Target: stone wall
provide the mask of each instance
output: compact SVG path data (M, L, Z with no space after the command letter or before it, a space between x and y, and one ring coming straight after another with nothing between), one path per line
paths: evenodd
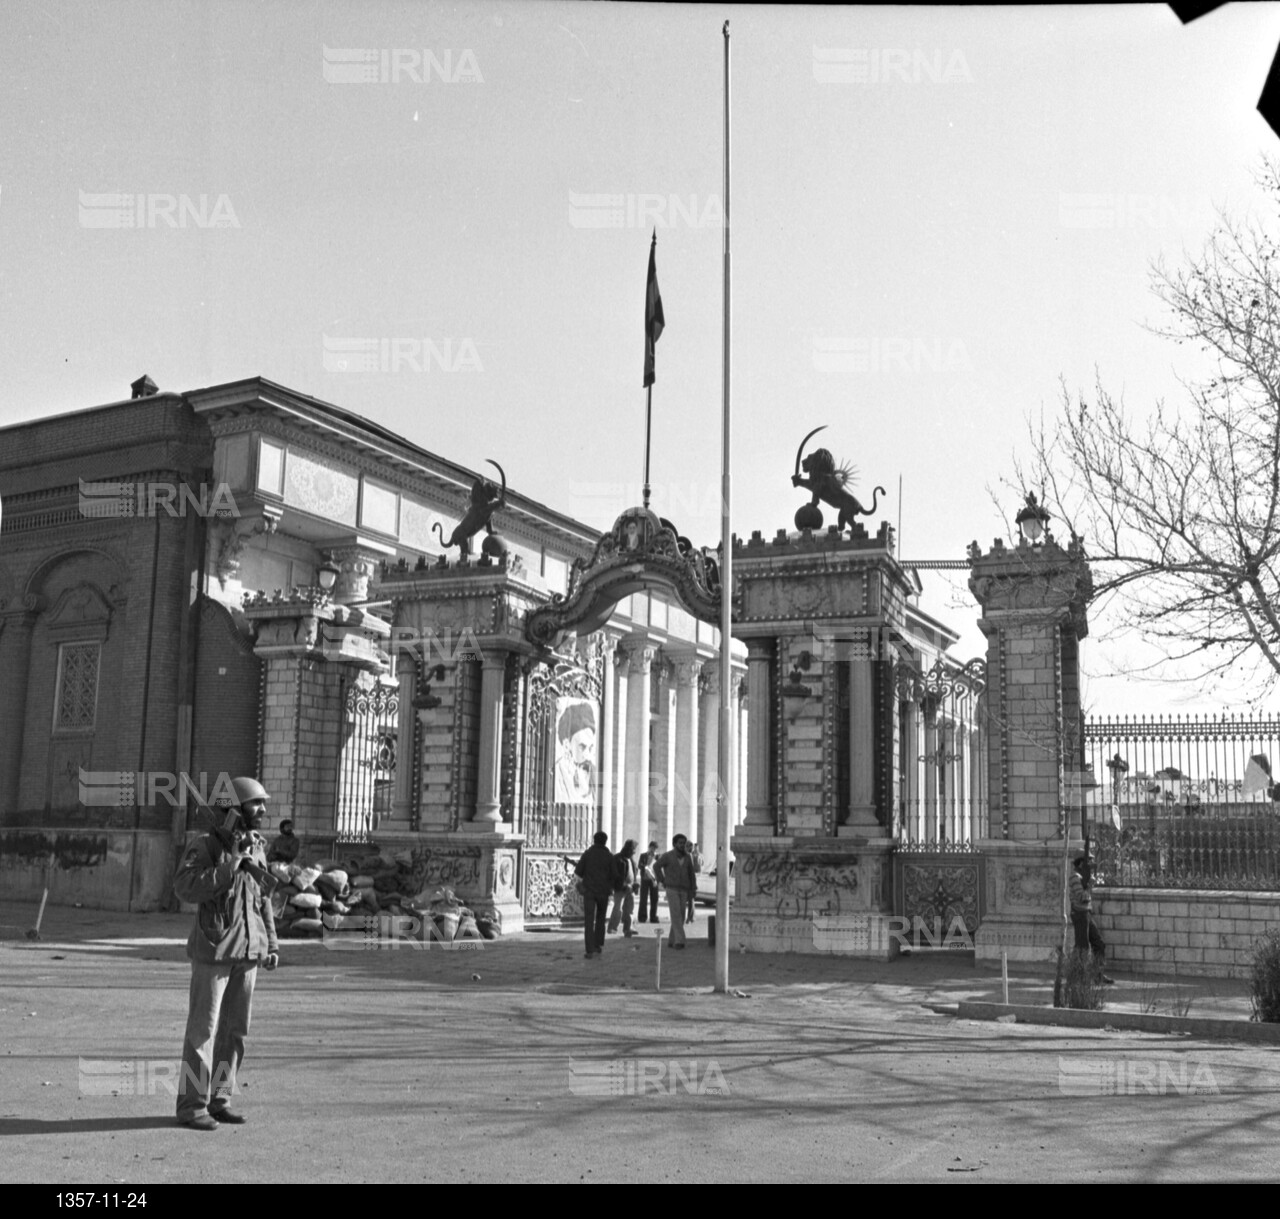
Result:
M1107 954L1119 971L1161 974L1184 974L1243 978L1248 976L1255 943L1264 933L1280 925L1280 893L1117 888L1096 889L1094 917L1107 945Z

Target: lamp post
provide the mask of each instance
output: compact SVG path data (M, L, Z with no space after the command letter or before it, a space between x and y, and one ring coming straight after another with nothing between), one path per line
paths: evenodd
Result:
M1032 545L1041 544L1043 537L1047 536L1047 527L1051 515L1038 503L1034 493L1026 493L1026 504L1018 513L1015 520L1023 540Z

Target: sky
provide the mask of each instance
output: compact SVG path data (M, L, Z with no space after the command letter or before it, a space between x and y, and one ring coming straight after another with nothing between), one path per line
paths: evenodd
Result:
M1097 376L1134 407L1177 396L1195 358L1145 328L1162 319L1148 282L1151 262L1200 250L1218 211L1271 216L1254 176L1278 143L1254 107L1280 36L1280 4L1231 4L1184 27L1167 7L855 8L539 3L3 2L0 10L0 427L119 399L143 372L171 391L259 375L354 411L474 470L496 458L518 490L602 530L640 496L644 436L643 299L652 230L666 320L653 395L652 505L700 545L718 542L720 498L724 19L732 27L732 302L733 530L789 529L805 496L789 484L796 446L806 433L858 470L857 495L897 528L902 559L963 559L968 542L1003 536L1021 497L1007 485L1030 418L1056 411L1060 385L1089 390ZM1239 695L1109 676L1132 659L1115 606L1096 610L1084 656L1086 704L1096 715L1234 708ZM959 631L958 659L985 651L963 573L926 574L922 607Z

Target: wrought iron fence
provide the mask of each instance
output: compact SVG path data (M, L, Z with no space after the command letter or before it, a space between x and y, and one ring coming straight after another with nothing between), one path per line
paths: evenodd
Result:
M1280 765L1280 718L1228 716L1094 720L1085 726L1085 746L1092 777L1085 778L1084 807L1091 828L1098 884L1156 888L1280 890L1280 804L1271 797L1280 794L1271 777L1272 765Z
M585 850L591 843L596 827L596 808L592 805L531 801L528 806L525 820L526 849L553 849L576 853Z
M398 686L380 681L367 688L354 679L346 690L343 708L343 735L339 753L336 792L335 826L339 841L353 843L365 842L376 829L381 816L390 811L395 772L399 701Z
M972 851L974 843L987 835L986 737L983 729L986 664L980 658L962 666L942 659L921 675L905 669L899 675L900 798L895 831L902 850L948 853Z

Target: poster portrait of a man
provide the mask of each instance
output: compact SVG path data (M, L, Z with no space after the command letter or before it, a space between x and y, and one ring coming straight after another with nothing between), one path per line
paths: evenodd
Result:
M557 707L557 755L555 777L555 798L556 803L593 804L596 798L596 747L597 719L595 706L589 701L577 699L561 699Z

